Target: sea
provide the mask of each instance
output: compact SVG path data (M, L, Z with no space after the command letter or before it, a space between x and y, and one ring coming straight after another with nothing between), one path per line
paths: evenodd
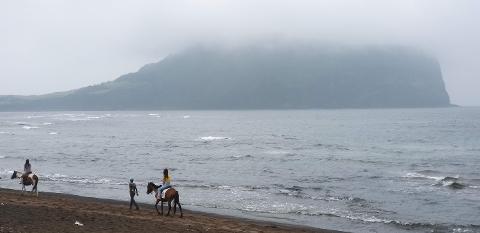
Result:
M449 108L387 109L301 110L178 111L24 112L0 112L0 188L21 189L18 180L9 179L14 170L22 170L25 159L30 159L33 171L39 175L40 198L44 191L129 201L128 184L130 178L134 178L140 191L139 202L152 204L153 215L154 196L146 194L146 184L150 181L160 184L163 168L168 168L184 208L239 217L353 232L480 232L480 107L453 107Z

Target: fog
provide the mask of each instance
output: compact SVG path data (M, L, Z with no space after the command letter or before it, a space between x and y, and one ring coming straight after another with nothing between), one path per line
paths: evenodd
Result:
M131 1L18 1L1 1L0 6L0 95L15 94L29 95L69 90L114 79L123 74L135 71L144 64L158 61L169 54L194 45L233 47L255 44L296 43L332 43L358 46L391 44L418 48L434 55L439 59L446 84L452 103L463 105L480 105L480 78L480 29L480 1L454 0L449 1L435 0L408 0L388 1L384 0L280 1L268 0L260 1L248 0L226 1L219 0Z

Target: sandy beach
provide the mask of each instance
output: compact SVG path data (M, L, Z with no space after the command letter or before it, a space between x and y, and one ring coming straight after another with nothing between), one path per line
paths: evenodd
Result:
M38 198L29 194L22 195L19 191L7 189L0 189L0 232L151 232L272 232L337 232L329 230L245 219L184 210L184 217L179 219L178 214L174 217L158 216L152 205L140 204L140 211L130 210L127 202L112 200L84 197L72 195L52 193L41 193ZM77 221L84 226L76 225Z

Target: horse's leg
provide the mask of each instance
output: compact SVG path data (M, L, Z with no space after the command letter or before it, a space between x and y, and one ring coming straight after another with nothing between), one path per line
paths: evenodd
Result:
M157 212L158 215L160 215L160 213L157 206L158 206L158 204L160 201L158 198L155 205L155 208Z
M163 217L163 199L161 199L161 214Z
M177 214L176 213L177 204L176 200L174 200L174 204L173 215Z
M169 216L171 209L171 204L172 200L169 200L168 203L168 211L166 216Z
M181 205L178 201L178 204L180 212L180 218L184 217L183 216L183 212L181 206Z

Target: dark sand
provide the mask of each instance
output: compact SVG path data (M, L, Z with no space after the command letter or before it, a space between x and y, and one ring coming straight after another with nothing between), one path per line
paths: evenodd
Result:
M337 232L329 230L269 222L259 221L184 210L184 217L179 219L179 211L175 217L158 216L152 205L140 204L141 211L129 210L128 202L52 193L40 193L39 197L33 196L28 193L22 196L20 192L7 189L0 189L0 232L132 232L267 232L287 232L291 233L300 232ZM75 221L79 221L83 226L74 225Z

